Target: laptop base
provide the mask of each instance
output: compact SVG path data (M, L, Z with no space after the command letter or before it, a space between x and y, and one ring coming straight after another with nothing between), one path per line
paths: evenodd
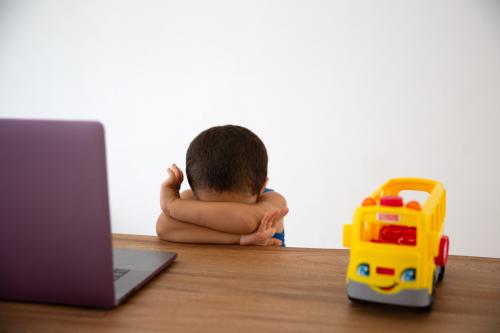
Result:
M115 299L116 305L120 304L128 297L152 279L156 275L176 259L177 254L172 252L147 251L126 249L113 248L113 255L114 268L124 272L123 275L114 282L115 290Z

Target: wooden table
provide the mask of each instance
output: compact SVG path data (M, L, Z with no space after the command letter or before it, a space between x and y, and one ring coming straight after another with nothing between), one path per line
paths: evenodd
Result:
M454 256L449 258L445 280L438 288L434 309L429 313L414 309L370 304L352 304L346 297L345 278L348 256L347 250L193 245L176 244L159 241L155 237L114 235L114 247L174 251L179 254L176 262L123 305L113 310L101 310L72 307L11 302L0 302L0 332L54 332L63 331L88 332L132 332L155 331L182 332L428 332L500 332L500 259Z

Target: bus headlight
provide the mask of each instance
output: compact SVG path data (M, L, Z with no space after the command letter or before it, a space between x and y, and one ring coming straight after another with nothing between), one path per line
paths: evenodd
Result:
M404 282L411 282L416 280L416 269L412 268L411 268L403 271L401 275L401 281Z
M369 275L369 265L364 263L360 264L359 264L357 268L357 273L358 275L368 277Z

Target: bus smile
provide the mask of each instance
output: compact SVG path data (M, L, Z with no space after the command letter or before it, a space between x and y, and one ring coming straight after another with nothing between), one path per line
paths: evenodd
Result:
M393 289L397 286L397 283L395 283L391 285L386 287L377 286L375 287L383 291L389 291Z

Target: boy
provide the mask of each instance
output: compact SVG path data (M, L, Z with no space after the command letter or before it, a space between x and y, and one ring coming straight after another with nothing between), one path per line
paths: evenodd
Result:
M186 155L186 172L191 189L178 193L184 177L181 170L174 164L168 170L169 178L162 183L160 198L161 213L157 221L156 229L159 238L173 242L254 245L265 245L284 246L283 218L289 212L284 197L276 192L267 190L267 151L261 140L249 130L239 126L227 125L212 127L202 132L191 142Z

